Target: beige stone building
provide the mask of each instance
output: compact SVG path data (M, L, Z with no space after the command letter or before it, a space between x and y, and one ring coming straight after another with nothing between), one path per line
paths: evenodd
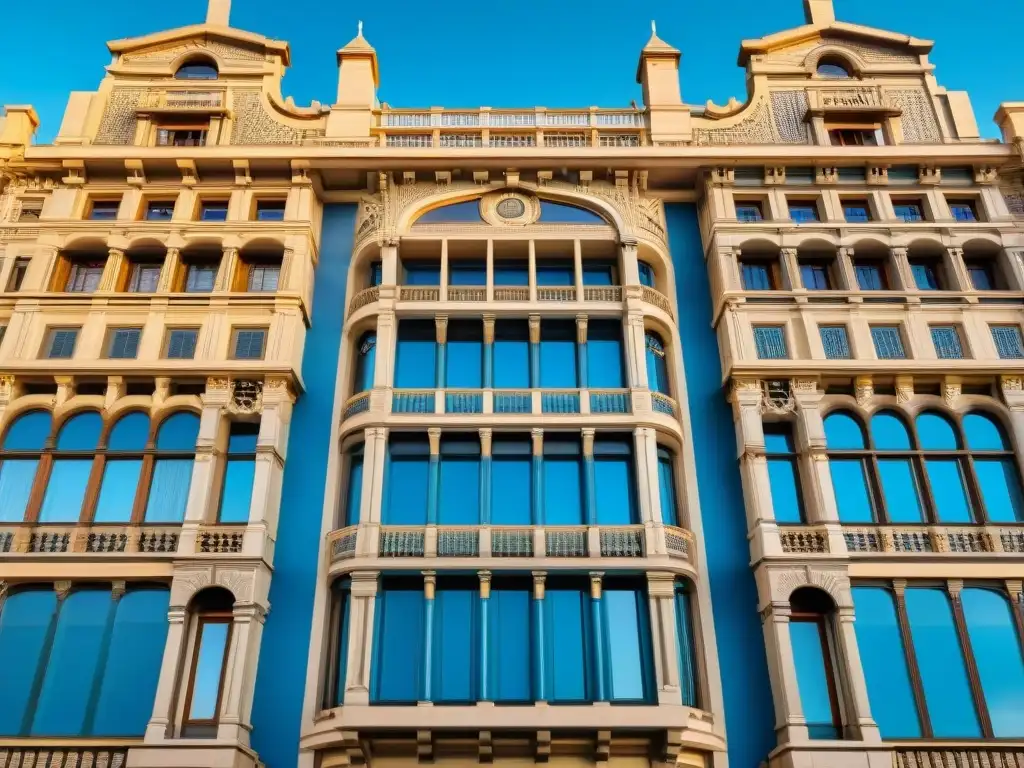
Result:
M940 87L925 40L835 20L831 0L804 0L807 24L740 45L748 98L698 107L682 101L678 51L652 32L637 65L643 108L417 110L380 104L378 55L362 33L338 51L337 102L299 107L281 92L289 45L229 26L229 0L210 0L206 23L108 43L112 59L95 92L73 92L53 145L32 143L39 120L30 106L6 106L0 124L0 654L7 672L0 698L0 767L192 768L444 764L772 767L1019 768L1024 764L1024 490L1020 484L1024 428L1024 184L1024 104L1005 103L996 115L1003 141L982 140L967 94Z

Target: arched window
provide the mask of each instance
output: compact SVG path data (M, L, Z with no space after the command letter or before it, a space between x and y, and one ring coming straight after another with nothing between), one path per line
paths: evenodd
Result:
M48 411L30 411L17 417L8 429L3 441L0 457L0 522L21 522L26 518L35 478L46 442L52 430L52 417Z
M855 417L845 412L834 413L824 420L833 481L841 522L875 522L905 524L920 523L959 524L989 522L1021 522L1024 518L1020 481L1013 453L1000 426L986 414L972 413L963 418L962 428L945 415L930 410L919 414L912 427L893 411L882 411L872 416L867 437Z
M102 427L102 418L98 412L84 412L71 417L61 428L57 438L38 519L39 523L74 523L80 519Z
M640 284L647 287L655 288L655 274L652 266L646 262L640 261L638 265Z
M183 521L189 493L200 419L193 413L179 412L164 420L157 432L151 482L145 514L145 523L175 523Z
M678 578L675 582L675 599L676 633L681 697L683 706L699 707L699 671L695 637L694 605L694 589L692 583Z
M842 721L834 657L831 619L835 606L825 592L812 588L802 588L795 591L790 598L791 613L789 628L800 698L809 736L813 739L842 739Z
M665 346L660 335L653 331L646 331L645 337L646 356L649 390L671 396L671 389L668 374Z
M182 737L215 737L223 699L224 673L230 646L232 628L234 599L230 592L222 588L209 588L194 597L191 607L194 620L189 663L183 668L191 670L186 681L184 714L182 732Z
M132 412L123 416L115 423L108 436L105 460L101 470L102 481L93 522L102 523L126 523L140 516L145 495L138 492L143 473L150 428L150 418L143 412Z
M195 59L184 64L175 72L175 79L198 80L214 80L218 78L218 70L214 62L209 59Z
M847 64L841 59L834 57L828 57L821 60L818 64L816 72L819 77L837 79L851 78L851 73Z

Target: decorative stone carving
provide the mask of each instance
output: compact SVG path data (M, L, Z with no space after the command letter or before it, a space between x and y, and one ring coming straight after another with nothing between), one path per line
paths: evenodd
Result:
M807 143L807 124L804 119L808 108L807 97L805 91L772 91L771 96L771 103L775 126L779 142L784 143Z
M762 403L761 407L762 413L781 415L793 412L795 408L795 400L788 380L765 380L761 381L762 389Z
M145 93L145 89L135 88L114 88L109 96L94 144L100 145L129 145L133 143L137 124L136 111Z
M869 377L857 377L855 381L855 395L858 406L864 407L869 404L874 395L873 380Z
M232 394L228 408L231 413L240 414L251 414L258 413L262 410L264 385L263 381L243 380L235 380L232 384Z
M194 51L211 53L223 60L251 61L256 62L264 61L265 55L258 49L229 44L214 40L197 39L189 41L171 44L163 47L148 48L144 50L123 55L122 60L126 63L144 61L148 64L170 63L187 53Z
M257 89L241 89L235 91L233 97L234 117L231 143L237 145L290 145L300 143L303 137L303 131L277 121L266 109L263 103L261 91Z
M772 604L788 603L793 592L800 588L809 586L821 589L830 595L838 607L851 607L850 582L844 573L806 566L804 568L774 569L768 572L771 585L771 600Z
M1004 392L1008 391L1012 391L1016 392L1024 390L1024 379L1019 376L1004 376L1006 375L1000 377L1001 388Z
M905 144L939 143L941 139L938 123L930 100L924 89L920 88L887 90L884 95L886 103L902 111L902 120L903 140Z
M1008 210L1013 216L1024 217L1024 193L1016 192L1004 192L1003 194Z
M513 226L523 226L535 223L540 215L540 201L533 195L524 194L519 191L506 190L501 192L485 195L480 202L480 210L481 216L485 221L494 226L508 227Z
M895 384L897 403L902 404L908 403L913 399L914 393L913 377L897 377Z
M748 107L750 113L747 117L730 127L716 128L693 128L693 141L695 145L762 144L774 143L775 130L772 122L771 111L767 101L763 99Z
M942 394L944 402L949 409L955 409L959 398L962 393L962 385L959 382L955 383L943 383L942 388Z
M235 597L236 603L253 603L255 572L247 570L222 570L218 569L216 573L216 584L230 591Z

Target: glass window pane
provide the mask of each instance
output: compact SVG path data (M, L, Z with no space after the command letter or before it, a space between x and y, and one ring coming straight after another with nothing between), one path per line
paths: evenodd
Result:
M829 461L832 480L840 521L844 523L874 523L874 518L863 459L839 459L833 458Z
M1011 523L1024 522L1024 500L1021 495L1021 481L1014 459L1010 458L1002 458L984 459L975 457L974 466L985 508L989 521L999 523Z
M491 522L495 525L530 525L531 520L532 463L529 453L522 456L504 456L496 457L492 460L491 501Z
M482 286L486 285L486 266L485 262L471 261L462 262L454 261L449 264L449 285L456 286Z
M429 468L427 457L412 457L392 458L388 467L388 476L386 484L387 502L384 512L383 525L422 525L426 524Z
M973 521L970 503L966 492L962 462L958 459L928 459L925 464L939 521L943 523L969 523Z
M1024 668L1020 643L1010 607L1003 596L991 590L976 588L963 589L961 598L973 656L976 662L995 738L1023 737L1024 732Z
M606 664L610 673L609 698L614 701L647 701L650 692L649 677L651 666L649 632L644 613L647 609L645 596L640 590L609 588L603 591L601 600L604 614L606 640Z
M981 732L973 701L964 661L948 598L941 590L930 588L910 588L905 593L906 605L915 652L934 734L938 738L980 738Z
M424 602L422 589L389 589L385 582L383 591L378 594L377 610L381 612L376 626L375 651L372 698L373 702L414 703L420 699L422 684L424 617Z
M199 417L191 413L180 412L172 415L161 423L156 442L156 447L161 450L194 452L199 430Z
M86 489L94 461L90 459L57 459L53 463L39 517L39 523L77 522L81 514Z
M1008 445L1001 429L994 419L985 414L975 412L966 415L963 420L963 428L969 449L973 451L997 451L1008 450Z
M345 513L345 526L358 525L360 513L363 477L364 456L361 449L357 452L351 452L350 459L348 481L348 488Z
M876 587L854 587L853 591L856 619L854 626L867 686L871 711L883 738L920 738L921 732L893 596L888 590Z
M893 413L881 412L871 418L871 433L875 448L882 450L909 450L911 446L909 433L901 419Z
M12 423L6 434L3 445L4 450L38 450L42 449L51 432L52 424L51 414L46 411L31 411L20 416Z
M187 716L188 720L215 720L218 714L218 704L225 653L227 647L230 624L226 622L203 622L201 626L195 669L192 685L190 707Z
M88 706L99 666L106 628L115 606L109 589L83 589L72 592L64 601L60 610L52 647L30 732L34 736L88 736L84 729Z
M234 456L256 454L259 432L259 424L242 422L231 423L228 442L228 454Z
M338 591L338 622L336 630L338 635L336 665L337 671L335 686L330 704L334 706L341 706L344 702L347 677L347 662L350 625L351 597L349 589L345 588Z
M133 412L124 416L117 421L109 434L107 442L108 451L139 451L145 448L148 437L150 422L149 418L146 414L139 412Z
M148 588L128 591L118 602L110 640L108 661L101 685L92 734L96 736L143 736L152 711L168 628L167 614L169 603L169 590L165 588Z
M683 525L679 513L673 461L671 454L659 455L658 468L659 491L661 504L662 519L666 525Z
M95 523L126 523L130 522L143 461L137 459L127 460L108 459L105 464L102 482L94 518Z
M549 700L553 703L589 702L587 629L589 605L589 594L580 589L564 588L547 588L544 601L545 669L548 678L546 689Z
M376 342L376 334L369 333L363 335L360 339L356 355L356 372L354 376L354 392L361 392L372 389L375 370Z
M669 395L671 394L666 362L666 356L664 344L660 336L652 332L646 332L645 337L646 361L648 380L648 386L651 391Z
M190 458L177 460L161 459L155 462L144 521L148 523L178 523L183 521L191 482L193 462Z
M440 473L440 500L438 512L438 523L444 525L478 525L480 521L480 457L459 457L443 456L441 460Z
M639 522L636 506L636 494L632 454L631 450L626 456L606 456L595 459L595 477L597 521L599 525L629 525Z
M824 421L827 443L827 447L831 450L860 449L865 447L864 436L859 422L847 413L838 412L829 415Z
M492 697L495 702L526 702L532 700L530 651L531 647L531 626L532 594L528 588L516 589L499 587L492 589L489 606L488 625L489 675Z
M540 353L540 386L552 388L574 388L578 386L576 346L576 328L574 322L556 321L542 322Z
M22 723L28 706L35 677L40 665L44 643L56 610L56 593L50 588L15 591L8 596L0 613L0 656L4 661L3 695L0 695L0 734L7 736L22 735Z
M436 373L436 331L433 322L411 321L402 321L399 326L395 366L395 388L434 388L437 382Z
M57 450L78 451L88 451L93 450L97 447L102 426L102 418L98 412L85 412L77 415L68 420L61 428L56 444Z
M621 388L625 386L623 361L622 330L621 323L615 321L595 320L589 321L587 341L587 352L588 386L593 389L600 388Z
M682 704L686 706L698 707L697 682L698 669L694 639L691 600L689 588L685 583L677 581L675 591L676 636Z
M581 465L578 457L569 458L563 457L557 458L545 456L543 468L544 504L544 522L549 525L582 525L584 521L581 487Z
M39 462L35 459L25 460L7 459L0 466L0 522L19 522L23 521Z
M476 700L475 684L477 663L476 654L478 646L478 593L471 589L447 589L442 586L436 593L434 612L433 665L432 700L441 703L470 703Z
M255 474L255 461L251 459L235 459L227 461L226 466L218 519L219 523L246 523L249 518Z
M879 459L878 463L880 480L890 523L918 523L924 520L919 491L911 461L907 459Z
M493 348L493 383L496 388L526 388L530 386L530 367L528 326L526 322L515 320L498 320L495 324L495 338Z
M920 447L924 450L956 450L961 446L952 425L946 418L935 413L927 412L917 416L916 423Z
M446 385L450 388L468 388L477 389L482 388L483 335L482 324L474 321L453 321L449 325L446 348Z
M776 521L783 523L790 523L797 524L803 522L801 511L801 500L797 475L797 468L794 460L787 458L782 459L769 457L767 462L773 508Z
M839 738L834 725L834 719L829 689L829 678L831 671L827 666L824 651L823 627L816 621L790 620L790 633L798 685L803 712L811 738Z
M574 267L571 262L558 260L538 260L536 270L537 286L572 286L574 282Z

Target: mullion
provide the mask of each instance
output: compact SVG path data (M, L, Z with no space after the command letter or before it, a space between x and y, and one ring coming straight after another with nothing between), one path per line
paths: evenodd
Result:
M992 725L986 702L979 672L972 648L961 601L961 593L950 589L947 582L946 590L951 602L954 620L961 652L963 656L969 684L974 700L974 707L979 719L983 737L989 739L994 738Z
M906 660L911 681L912 692L917 709L918 718L922 733L922 738L929 739L934 738L932 726L926 700L918 662L916 652L914 648L905 601L904 589L893 589L896 605L897 617Z

